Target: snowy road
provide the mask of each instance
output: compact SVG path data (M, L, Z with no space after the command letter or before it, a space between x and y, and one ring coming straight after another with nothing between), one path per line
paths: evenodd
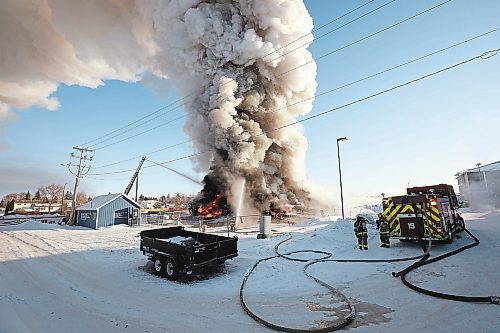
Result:
M37 332L205 332L209 330L220 332L253 332L270 331L245 315L239 304L239 288L243 275L257 259L274 254L274 245L284 237L256 241L255 235L241 236L239 243L240 256L227 263L225 272L209 279L174 282L152 275L143 267L147 260L138 250L140 229L116 226L98 231L28 222L20 225L0 227L0 333ZM322 263L311 267L310 272L339 289L355 302L359 315L347 330L358 332L401 331L412 332L497 332L500 325L500 306L446 301L418 294L404 287L400 280L392 277L390 272L406 267L408 263L390 264L366 264ZM344 306L334 303L329 292L306 278L302 272L303 264L274 259L259 267L249 281L246 293L248 306L270 321L295 327L308 328L333 319ZM441 262L429 265L409 274L409 279L425 287L444 292L473 295L500 295L500 213L468 215L467 227L482 241L479 246ZM335 258L378 258L417 255L420 251L417 245L395 242L390 250L379 248L376 232L370 228L370 251L361 252L355 249L355 240L349 223L345 221L330 222L316 220L302 227L288 227L295 232L293 242L283 244L283 251L311 248L333 252ZM466 235L449 246L436 245L431 252L436 255L470 242Z

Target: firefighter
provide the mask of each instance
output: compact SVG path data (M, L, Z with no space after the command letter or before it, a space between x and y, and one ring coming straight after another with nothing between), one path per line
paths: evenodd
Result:
M231 232L232 231L236 231L236 216L231 216L229 224Z
M354 224L354 230L355 234L358 239L358 248L361 250L368 250L368 244L367 240L368 236L367 229L366 225L367 221L366 219L359 215L358 215Z
M386 248L390 248L389 233L389 224L388 222L382 213L379 213L378 215L380 227L379 233L380 237L381 245L379 246Z

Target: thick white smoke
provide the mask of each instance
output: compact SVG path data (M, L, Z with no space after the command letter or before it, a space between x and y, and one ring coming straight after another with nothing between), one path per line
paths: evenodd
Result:
M0 40L3 50L0 56L0 110L6 106L21 108L35 105L53 109L58 108L58 101L50 97L60 84L96 87L109 78L134 82L147 73L172 80L183 96L187 96L185 108L188 114L185 128L198 151L211 151L197 161L200 170L205 170L226 195L230 195L231 182L236 178L245 177L247 191L257 208L267 210L272 204L305 203L308 197L304 161L308 143L298 126L274 129L292 122L300 115L310 111L312 101L298 104L293 103L313 97L316 89L316 66L310 53L304 48L289 53L297 44L288 44L312 31L312 21L302 0L159 0L155 1L111 0L74 1L60 0L7 0L0 2ZM313 40L309 38L300 40L299 45Z

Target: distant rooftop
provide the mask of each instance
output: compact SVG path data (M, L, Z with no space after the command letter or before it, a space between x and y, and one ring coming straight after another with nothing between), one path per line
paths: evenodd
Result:
M500 171L500 161L496 161L498 162L495 162L483 165L479 165L481 166L479 167L481 171L489 172L492 171ZM458 173L459 174L465 173L468 172L478 172L478 167L472 167L474 168L467 169Z

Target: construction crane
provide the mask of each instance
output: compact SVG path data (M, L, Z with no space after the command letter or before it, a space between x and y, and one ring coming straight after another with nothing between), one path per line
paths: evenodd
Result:
M138 166L131 179L124 192L125 195L128 195L135 181L137 180L139 172L143 164L146 159L146 157L142 157L142 158ZM134 199L137 200L137 198Z

